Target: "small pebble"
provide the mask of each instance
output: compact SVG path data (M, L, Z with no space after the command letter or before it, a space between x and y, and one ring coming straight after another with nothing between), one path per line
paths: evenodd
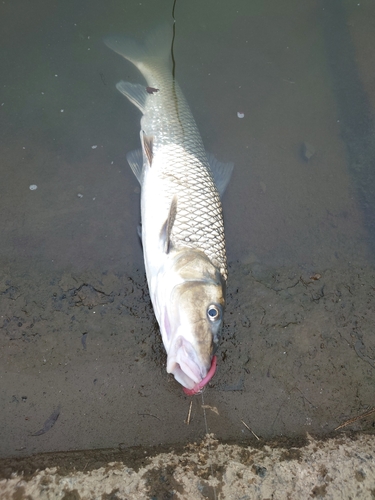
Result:
M244 116L245 116L243 112L237 112L238 119L239 118L241 119L244 118Z
M98 146L97 145L93 145L92 148L92 149L96 149Z
M303 142L301 146L301 152L302 158L306 161L308 161L315 155L316 151L314 147L314 146L307 142Z
M32 191L37 189L37 185L33 184L29 186L29 189Z

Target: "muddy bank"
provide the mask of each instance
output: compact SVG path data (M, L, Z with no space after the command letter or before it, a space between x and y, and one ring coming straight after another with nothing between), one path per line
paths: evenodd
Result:
M0 461L0 491L2 499L50 500L57 498L80 500L105 499L202 499L206 498L257 499L271 498L278 499L323 498L328 499L349 498L374 499L375 463L374 456L375 436L358 434L351 437L345 435L321 441L308 437L302 442L264 442L255 446L247 444L239 445L222 444L209 435L202 442L189 444L183 449L179 448L161 452L147 449L129 451L125 453L109 451L62 454L58 456L43 455L35 458L34 466L40 471L31 470L29 464L23 460L14 461L5 468L4 461Z
M374 314L375 273L372 268L348 268L337 270L294 268L267 268L256 262L231 265L225 326L219 352L217 373L202 397L186 398L181 388L165 370L165 355L149 299L143 271L135 269L129 274L45 270L45 266L3 262L0 286L0 365L2 425L0 431L0 457L25 456L40 452L161 445L191 442L204 436L206 432L202 403L206 407L207 427L219 439L241 440L249 434L244 422L261 438L268 439L278 436L326 435L344 421L372 408L375 369ZM352 430L373 430L373 417L353 423ZM192 400L190 426L185 423Z

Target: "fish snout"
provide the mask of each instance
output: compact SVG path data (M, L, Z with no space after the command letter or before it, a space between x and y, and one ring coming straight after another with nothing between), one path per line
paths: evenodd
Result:
M192 389L203 380L204 380L211 366L211 357L208 359L201 359L191 343L186 338L179 336L176 340L172 348L168 354L167 369L167 373L172 373L177 381L187 389Z

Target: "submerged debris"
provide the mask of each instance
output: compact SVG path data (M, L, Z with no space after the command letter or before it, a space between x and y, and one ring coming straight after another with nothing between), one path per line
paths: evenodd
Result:
M307 142L303 142L301 146L301 152L302 158L306 161L308 161L315 155L316 151L314 147L314 146Z
M82 345L84 350L87 350L87 337L88 333L86 332L85 331L82 335L81 340Z
M33 434L31 435L34 436L39 436L45 433L51 429L53 427L57 420L59 416L60 412L60 406L57 407L57 408L50 416L45 422L43 426L40 430Z

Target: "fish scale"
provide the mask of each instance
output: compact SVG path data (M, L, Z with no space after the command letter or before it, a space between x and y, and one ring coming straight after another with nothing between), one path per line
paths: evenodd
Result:
M178 84L173 81L171 73L157 72L153 70L145 73L149 86L153 85L160 90L150 97L150 104L145 108L148 114L148 107L153 108L147 121L150 131L160 128L162 132L153 139L153 150L156 156L159 149L163 149L167 145L180 146L183 154L178 156L174 149L160 173L166 180L166 196L169 203L176 194L178 209L171 236L172 243L177 247L197 248L205 252L214 264L218 266L224 279L227 280L227 270L224 229L221 203L197 126ZM161 119L159 112L155 113L155 109L159 111L164 106L164 115ZM163 101L163 106L156 105L151 101ZM170 99L171 94L176 99Z
M221 202L211 176L208 171L208 161L203 171L204 164L197 166L181 158L171 158L161 173L167 179L166 188L166 197L171 202L173 196L177 196L177 213L171 235L171 241L176 248L182 247L195 248L202 250L219 269L224 279L227 280L227 273L225 241ZM178 169L183 175L192 179L189 188L177 181L174 175L169 175L171 171L175 173Z

